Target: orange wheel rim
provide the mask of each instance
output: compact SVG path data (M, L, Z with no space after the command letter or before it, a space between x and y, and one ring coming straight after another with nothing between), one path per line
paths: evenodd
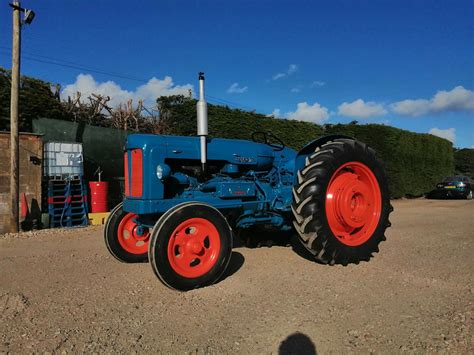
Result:
M117 235L119 243L123 249L129 253L134 254L142 254L147 253L149 241L150 234L148 229L137 225L136 221L137 215L132 213L128 213L124 217L119 224L118 228Z
M377 180L371 169L364 164L359 162L348 162L339 167L333 175L328 185L325 202L325 207L328 223L331 230L335 237L342 243L349 246L359 246L366 242L372 235L375 231L379 222L382 208L382 200L380 188Z
M219 232L213 223L203 218L191 218L178 225L172 233L168 245L167 253L169 262L173 270L178 274L186 278L196 278L205 275L217 262L220 252L221 245Z

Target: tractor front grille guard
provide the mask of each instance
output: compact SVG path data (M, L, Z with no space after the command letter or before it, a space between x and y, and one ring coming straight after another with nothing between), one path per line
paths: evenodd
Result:
M142 197L143 193L143 154L142 149L132 149L124 153L124 160L125 192L125 197L136 197L134 198Z

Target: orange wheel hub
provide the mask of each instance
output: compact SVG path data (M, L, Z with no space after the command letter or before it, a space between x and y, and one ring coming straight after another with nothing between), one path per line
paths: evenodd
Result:
M380 188L377 180L371 169L364 164L359 162L348 162L339 167L333 175L328 185L326 195L326 213L329 226L336 238L342 243L349 246L359 246L366 242L376 230L381 215L382 203Z

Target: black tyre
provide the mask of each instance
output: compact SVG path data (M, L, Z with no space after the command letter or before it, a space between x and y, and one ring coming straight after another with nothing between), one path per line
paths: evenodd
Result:
M148 261L148 248L150 233L147 228L141 228L135 221L136 215L123 211L123 204L119 203L111 212L106 222L104 230L104 237L107 248L112 255L117 259L123 262L131 263Z
M377 157L375 151L363 143L349 139L336 139L316 148L314 153L306 158L305 166L297 172L297 181L293 189L293 199L292 208L295 219L294 225L302 243L314 256L317 261L328 264L340 264L357 263L362 260L368 261L374 252L378 252L379 243L386 239L384 235L386 228L390 226L389 215L393 208L390 203L387 179L382 161Z
M163 283L171 288L182 291L208 286L218 281L225 271L230 259L232 251L232 231L225 218L217 209L203 203L193 202L176 206L162 216L154 226L151 236L149 248L149 260L154 272Z

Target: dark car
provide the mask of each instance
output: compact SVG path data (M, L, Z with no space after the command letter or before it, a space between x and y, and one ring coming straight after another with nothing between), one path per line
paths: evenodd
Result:
M430 197L440 198L444 197L451 198L461 198L472 199L473 195L473 186L472 182L470 178L466 176L452 176L450 177L446 177L442 182L438 183L435 190L430 193Z

